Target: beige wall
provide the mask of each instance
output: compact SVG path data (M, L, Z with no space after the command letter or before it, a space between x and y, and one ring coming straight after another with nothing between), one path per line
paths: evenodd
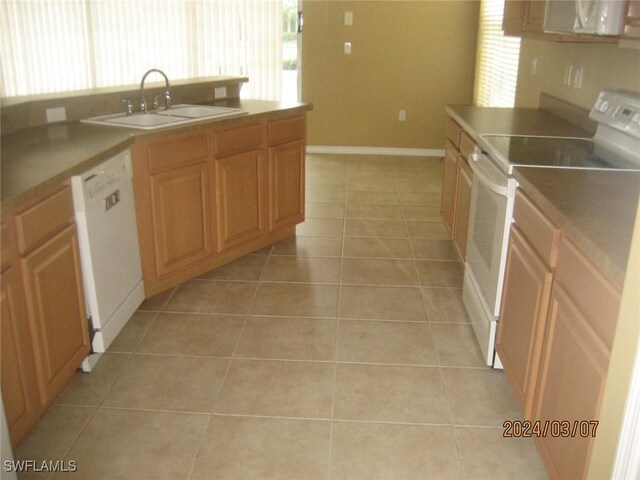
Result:
M443 148L446 104L469 104L472 99L478 7L477 1L336 1L304 0L304 30L302 44L302 100L314 104L314 110L308 114L308 144L313 145L329 145L420 148ZM353 27L343 26L344 11L353 11ZM352 56L343 55L343 43L352 41ZM405 108L407 115L405 122L398 122L398 111Z
M575 44L527 39L523 39L521 45L520 63L516 99L516 106L538 107L539 94L543 92L560 98L575 105L588 109L592 107L599 91L606 89L620 89L640 92L640 50L626 49L609 44ZM583 87L579 89L563 86L566 65L572 65L584 68ZM537 72L535 76L530 75L533 58L537 58Z

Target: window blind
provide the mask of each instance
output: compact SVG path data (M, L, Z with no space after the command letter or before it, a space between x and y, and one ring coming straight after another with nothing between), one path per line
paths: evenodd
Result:
M172 80L217 75L247 75L251 81L242 88L242 97L276 99L280 97L282 62L282 0L3 0L0 4L0 57L2 61L1 96L16 96L135 84L139 82L144 72L151 68L160 68Z
M504 0L481 0L476 62L474 97L474 104L480 106L505 107L513 107L515 98L520 47L520 39L515 37L507 37L503 35L502 24L504 5Z

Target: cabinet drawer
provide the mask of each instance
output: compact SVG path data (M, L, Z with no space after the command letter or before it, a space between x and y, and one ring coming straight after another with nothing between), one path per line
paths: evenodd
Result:
M460 142L460 135L463 130L452 118L448 117L446 125L446 138L450 140L456 148L459 148Z
M166 141L152 144L147 147L148 157L148 167L151 172L157 171L196 161L201 161L207 157L208 151L208 141L206 134L200 134L196 136L178 137L174 137Z
M304 116L296 116L273 121L269 122L267 135L269 145L272 146L284 143L305 139L305 120Z
M516 224L530 243L545 262L551 267L555 267L557 261L561 232L531 200L518 189L516 192L514 211L514 219Z
M71 192L69 186L61 190L16 216L16 230L18 242L18 246L20 253L24 253L37 245L72 222L74 216Z
M476 144L472 137L465 132L466 131L461 131L460 138L460 143L459 148L460 152L464 157L464 158L468 160L470 155L472 154L475 148Z
M261 124L257 123L256 124L244 125L239 127L235 126L231 128L222 130L217 130L214 134L214 154L216 158L224 157L233 154L258 149L262 147L262 139L263 133Z
M560 247L556 272L556 279L562 286L585 315L588 321L606 345L610 348L612 344L620 303L620 292L570 240L563 238Z

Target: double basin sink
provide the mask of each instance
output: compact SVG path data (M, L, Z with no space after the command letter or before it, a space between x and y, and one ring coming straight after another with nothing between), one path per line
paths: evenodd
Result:
M131 114L124 113L112 114L94 117L82 120L82 122L94 124L116 126L134 128L147 130L151 130L169 126L185 124L199 121L211 118L216 118L247 113L244 109L237 108L183 104L176 105L167 110L150 112L146 113L142 112Z

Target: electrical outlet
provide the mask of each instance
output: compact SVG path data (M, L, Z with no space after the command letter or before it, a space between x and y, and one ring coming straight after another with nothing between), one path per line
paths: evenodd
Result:
M352 51L352 46L351 42L345 42L344 45L344 55L351 55Z
M353 12L351 11L345 11L344 14L344 25L347 26L352 26L353 24Z
M398 121L402 121L402 122L406 120L406 110L402 109L400 111L399 109L398 120Z
M581 89L583 80L584 68L582 67L577 67L574 72L573 83L573 87L576 89Z
M55 107L46 109L46 115L47 123L61 122L66 120L66 107Z
M220 87L215 87L214 90L214 97L216 100L226 98L227 96L227 88L224 86Z

